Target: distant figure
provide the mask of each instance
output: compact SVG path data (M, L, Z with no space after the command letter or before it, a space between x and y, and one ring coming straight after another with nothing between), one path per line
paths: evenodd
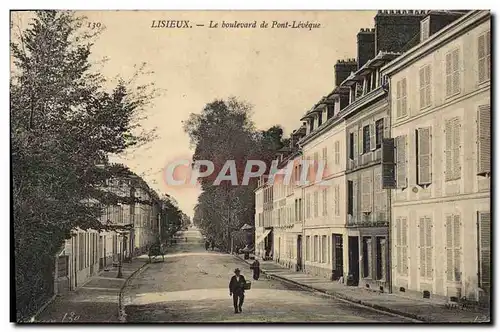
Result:
M252 263L251 268L253 271L253 278L254 280L258 280L260 275L260 263L257 259Z
M215 247L215 245L213 241L211 243L211 250L214 251Z
M240 271L237 267L234 271L235 275L231 279L229 285L230 296L234 297L233 298L233 304L235 313L242 313L242 307L244 300L244 288L246 281L243 275L240 275Z
M205 248L208 252L210 244L210 243L211 242L207 241L205 243Z

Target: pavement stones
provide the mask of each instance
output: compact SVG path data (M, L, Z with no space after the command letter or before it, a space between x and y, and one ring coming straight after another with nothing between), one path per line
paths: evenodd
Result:
M109 271L104 271L93 277L85 284L74 291L57 297L36 317L33 323L119 323L119 304L120 292L124 286L126 281L137 271L147 264L148 260L147 256L141 256L133 259L131 263L124 263L122 268L123 278L116 278L117 270L115 267Z
M433 300L411 298L393 294L382 293L368 290L356 287L351 287L335 282L329 281L325 278L312 276L301 272L295 272L276 263L271 261L261 261L260 266L263 274L270 278L294 284L314 291L333 296L340 299L370 307L381 311L395 314L414 319L428 323L435 323L439 322L448 323L490 323L490 312L474 311L469 311L457 309L450 309L446 307L446 303ZM251 260L244 260L242 255L236 256L250 265L253 261Z

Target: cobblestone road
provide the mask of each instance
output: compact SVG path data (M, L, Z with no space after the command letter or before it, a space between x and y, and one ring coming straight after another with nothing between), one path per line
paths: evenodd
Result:
M132 322L333 322L409 322L403 318L393 316L331 298L327 298L311 292L262 277L257 281L252 280L252 289L246 292L245 301L242 314L234 314L228 288L228 282L235 268L239 267L247 280L251 280L251 271L248 266L233 256L204 250L201 245L188 242L179 244L175 252L166 256L164 262L153 263L143 272L133 280L126 291L124 299L126 307L127 321Z

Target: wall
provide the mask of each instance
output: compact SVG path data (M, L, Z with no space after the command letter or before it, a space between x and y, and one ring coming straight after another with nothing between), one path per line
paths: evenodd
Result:
M406 188L394 190L392 205L393 209L393 221L405 217L408 223L406 233L408 238L407 255L401 258L400 265L407 265L407 270L401 270L397 264L393 264L394 288L404 287L406 291L422 292L426 290L437 296L466 296L472 298L477 297L478 273L478 233L477 228L478 212L490 212L490 178L477 174L477 110L480 105L490 104L490 82L478 83L478 36L490 29L489 21L467 31L421 58L410 66L395 74L391 79L391 88L404 77L408 81L408 113L397 119L396 106L396 91L391 90L393 124L392 137L407 135L407 163L404 167L408 184ZM458 161L460 165L459 178L445 181L446 161L445 152L446 140L445 121L453 117L459 117L459 147ZM429 185L417 185L417 145L415 128L431 127L431 180ZM461 249L457 250L457 263L461 270L460 281L447 281L448 260L447 251L447 234L446 221L449 214L459 215L461 224L457 231ZM446 97L445 62L446 53L459 47L459 72L460 92L452 96ZM428 265L431 273L423 276L420 246L420 221L422 217L430 218L432 224L431 231L432 247ZM431 106L421 109L419 97L419 69L426 65L431 65ZM398 240L396 226L394 222L391 243L396 244ZM392 247L392 261L397 262L397 248Z

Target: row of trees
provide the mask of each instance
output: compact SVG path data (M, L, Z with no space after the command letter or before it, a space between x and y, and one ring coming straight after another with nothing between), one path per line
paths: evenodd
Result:
M244 169L248 160L263 160L268 166L275 157L277 150L289 145L288 139L283 139L283 129L279 126L274 126L264 131L257 131L251 117L253 106L234 97L227 100L216 100L206 105L200 114L191 114L189 118L184 124L184 130L189 134L192 144L195 149L193 160L209 160L213 162L215 170L212 175L201 179L202 192L199 197L194 213L193 223L201 229L202 234L213 241L220 248L229 250L230 240L230 234L237 230L245 224L254 225L255 204L254 195L257 179L251 179L248 185L241 185ZM235 160L239 186L234 186L228 181L222 181L218 187L212 184L227 160Z
M70 231L75 228L100 230L107 227L99 221L102 206L119 203L121 198L104 190L107 178L126 176L130 172L124 166L109 163L108 157L152 141L154 137L154 130L147 131L140 126L141 115L158 91L152 84L138 84L140 78L145 76L144 65L138 67L131 79L112 82L96 72L89 59L96 34L86 31L85 18L68 11L38 11L25 30L15 26L11 30L19 32L12 38L11 51L13 64L10 85L12 187L13 215L12 229L14 234L16 313L18 321L33 313L53 293L53 277L54 255L59 251L64 240L70 236ZM181 215L178 211L172 208L173 215Z

